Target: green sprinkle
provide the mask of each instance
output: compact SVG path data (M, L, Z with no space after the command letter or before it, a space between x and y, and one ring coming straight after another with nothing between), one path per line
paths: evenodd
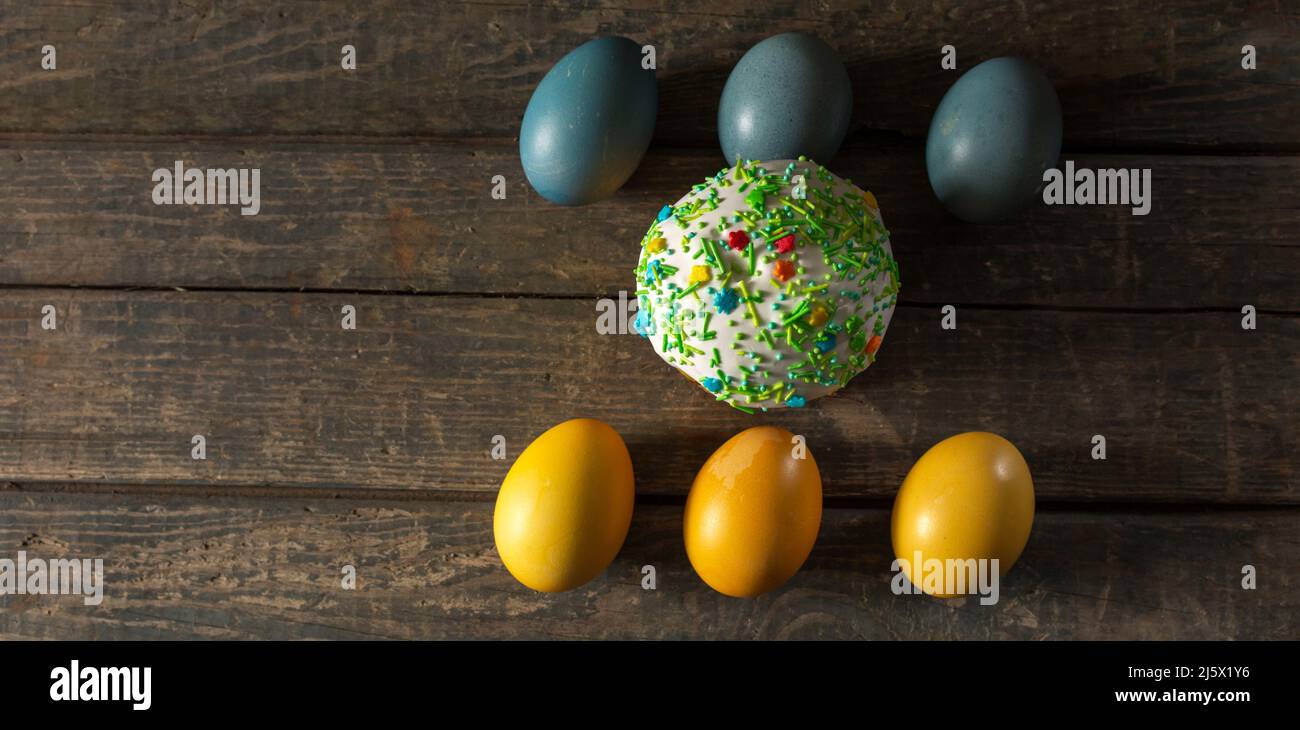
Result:
M806 299L800 302L796 309L786 316L782 321L782 325L788 325L800 319L810 311L810 307Z
M761 326L756 309L753 305L753 301L743 280L737 283L742 293L742 297L745 301L747 314L754 325Z

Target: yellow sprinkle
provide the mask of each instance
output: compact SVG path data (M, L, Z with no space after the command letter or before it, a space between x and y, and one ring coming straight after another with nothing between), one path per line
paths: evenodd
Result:
M697 265L692 267L689 277L689 283L705 283L711 280L711 275L710 268L705 265Z
M647 245L647 250L653 253L657 253L665 250L667 244L666 239L659 237L651 240Z
M863 196L865 202L872 210L879 211L879 207L876 198L870 191L866 191Z
M826 309L820 305L815 305L808 315L808 320L811 325L815 327L819 327L826 323L828 316Z

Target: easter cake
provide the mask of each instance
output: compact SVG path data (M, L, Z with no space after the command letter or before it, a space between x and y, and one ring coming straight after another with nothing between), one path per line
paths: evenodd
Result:
M678 202L663 207L643 238L637 268L637 332L648 338L658 354L719 400L746 412L802 405L835 392L875 361L900 291L898 269L875 197L806 158L765 162L741 161L698 184Z

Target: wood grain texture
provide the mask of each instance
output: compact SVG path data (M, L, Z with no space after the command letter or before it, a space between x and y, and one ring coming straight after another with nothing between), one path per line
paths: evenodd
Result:
M103 132L314 135L322 134L485 136L514 135L534 85L565 52L598 34L622 34L657 47L661 100L657 137L662 142L717 147L715 117L722 85L740 55L762 38L791 29L817 33L835 47L848 66L855 93L854 130L923 138L934 107L959 73L940 69L940 46L955 45L961 71L994 56L1019 54L1043 65L1062 97L1067 144L1095 146L1202 146L1237 149L1297 149L1300 112L1300 13L1293 4L1205 0L1016 4L987 0L972 2L861 3L764 0L737 5L682 1L589 3L580 10L565 2L480 3L476 2L403 3L391 0L309 3L291 1L35 3L6 0L0 13L0 132ZM340 47L355 45L360 65L353 73L339 69ZM59 64L55 72L40 69L40 47L56 44ZM1249 42L1259 48L1258 70L1241 69L1241 47Z
M891 593L889 511L828 509L810 561L785 587L752 601L717 595L694 575L682 547L680 506L637 507L628 541L607 573L573 592L547 595L532 592L510 578L493 548L491 503L400 503L317 500L241 501L131 495L89 495L0 492L0 558L25 550L30 557L103 558L106 596L99 607L86 607L79 596L0 596L0 638L176 639L327 638L336 639L538 638L773 639L1297 639L1300 588L1294 567L1300 559L1300 522L1292 511L1157 514L1040 512L1026 552L1000 585L999 603L983 607L974 597L949 601ZM1258 589L1241 589L1241 568L1248 563L1258 570ZM641 566L656 566L657 590L641 589ZM356 566L357 591L340 588L343 565Z
M934 443L961 430L992 430L1024 448L1042 500L1250 503L1295 503L1300 494L1295 472L1300 402L1293 375L1300 366L1300 318L1263 316L1257 331L1242 331L1237 313L1151 314L958 309L958 330L941 331L938 308L904 307L897 311L878 363L839 394L807 408L751 417L720 404L661 361L638 335L598 335L595 300L572 300L263 293L9 290L0 292L0 474L15 482L59 480L494 491L518 452L546 428L569 417L590 416L609 421L629 443L642 494L684 494L700 464L730 435L748 426L775 422L807 437L830 494L890 498L915 459ZM54 333L38 326L42 305L54 305L62 322ZM207 461L190 460L191 435L207 437ZM491 438L499 433L507 439L507 461L490 459ZM1107 461L1089 458L1094 433L1108 439ZM342 305L357 306L357 331L341 330Z
M1013 4L989 0L900 3L756 0L740 6L671 0L503 2L116 0L79 4L0 1L0 557L104 557L109 575L105 605L89 609L77 597L0 596L0 639L508 638L815 639L1300 639L1300 482L1297 478L1300 340L1300 7L1238 0ZM842 393L804 410L750 417L712 402L633 335L597 335L595 298L628 289L638 241L653 214L719 165L716 103L730 68L755 41L791 29L826 38L846 61L855 89L853 133L831 168L877 193L902 268L903 298L878 364ZM962 72L991 56L1022 54L1044 66L1063 101L1067 155L1083 167L1152 167L1155 205L1146 218L1119 207L1039 207L1004 225L968 226L944 213L927 185L922 148L932 110L959 73L939 69L941 45L955 44ZM993 606L890 594L889 502L913 461L940 438L969 429L998 431L1020 445L1032 468L1040 509L1030 544ZM606 576L563 596L535 595L509 577L492 546L492 496L519 451L547 427L575 415L607 419L629 442L642 497L627 544ZM740 429L766 422L806 435L829 497L818 548L789 586L753 602L725 598L698 581L681 550L681 497L710 451ZM612 199L578 209L548 205L526 185L513 138L533 87L564 52L599 34L623 34L657 46L661 100L654 145L632 181ZM242 218L234 207L155 207L150 173L179 159L203 167L262 169L262 214ZM940 331L938 305L958 304L958 330ZM358 71L337 68L342 44L358 47ZM1243 304L1261 309L1258 331L1240 330ZM59 70L40 70L40 47L57 45ZM1258 71L1239 68L1244 43L1259 48ZM360 591L338 587L345 564L358 567ZM339 328L342 305L358 307L358 331ZM1088 458L1094 433L1107 436L1108 460ZM657 566L659 590L640 589L643 564ZM207 437L207 461L190 459L191 435ZM1244 564L1259 570L1258 591L1240 589ZM57 307L58 330L39 328L44 304ZM490 198L492 176L507 177L507 200ZM508 439L505 462L488 454L495 434Z
M440 145L366 145L92 144L71 143L0 146L0 284L32 285L386 290L594 296L630 289L640 239L654 214L718 167L711 154L701 151L653 151L629 185L613 198L590 206L567 208L549 204L531 193L510 144ZM913 302L1088 307L1226 308L1237 311L1246 303L1266 310L1300 310L1300 157L1077 155L1080 166L1153 169L1154 207L1148 216L1134 216L1124 206L1041 206L1004 225L970 225L947 215L935 199L915 150L888 146L848 151L839 172L875 190L901 265L904 300ZM258 167L261 171L261 213L241 217L236 206L157 206L151 200L151 172L180 160L199 167ZM506 200L491 198L492 178L507 177Z

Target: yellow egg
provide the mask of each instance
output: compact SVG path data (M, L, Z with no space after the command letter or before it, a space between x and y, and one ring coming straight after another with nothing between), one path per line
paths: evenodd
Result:
M573 419L557 425L542 434L521 453L503 482L496 501L493 526L496 546L506 568L518 581L535 590L547 592L565 591L580 586L603 572L615 558L627 535L633 510L634 482L631 459L622 438L609 425L594 419Z
M1029 467L1014 445L995 433L969 432L953 436L931 447L911 468L895 500L892 515L892 539L895 556L907 567L908 577L915 586L942 598L953 597L949 592L927 590L923 582L925 563L931 560L999 559L999 574L1004 575L1018 559L1029 538L1034 515L1034 493ZM921 562L914 559L919 551Z
M688 557L697 574L715 590L734 597L753 597L781 586L799 570L813 547L820 526L822 506L821 480L815 460L802 441L796 444L791 433L778 427L753 427L732 437L708 459L696 476L685 505L684 538Z

